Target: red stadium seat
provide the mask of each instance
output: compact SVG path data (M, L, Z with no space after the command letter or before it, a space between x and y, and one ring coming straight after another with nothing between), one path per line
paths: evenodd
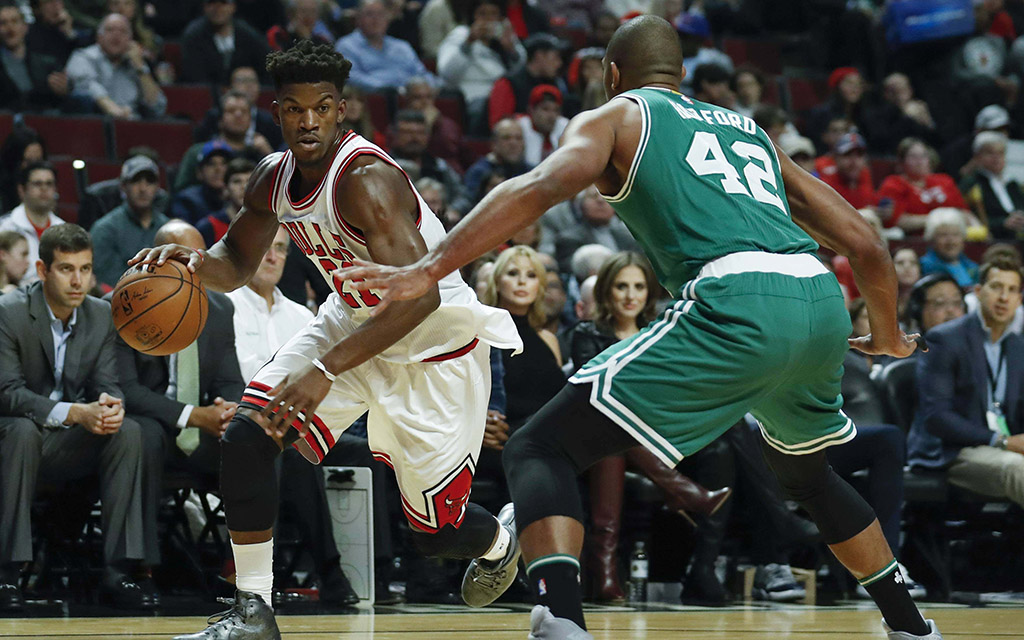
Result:
M271 108L272 104L276 98L276 92L272 89L262 89L257 98L257 106L262 109L269 111Z
M73 159L58 159L52 161L56 173L56 177L58 196L58 202L63 205L77 205L80 199L72 165Z
M13 130L13 114L9 113L0 113L0 145Z
M463 103L461 97L440 96L435 101L435 105L441 113L454 121L462 130L466 127Z
M872 157L870 160L870 170L875 188L877 188L885 178L897 172L898 161L894 158L878 157Z
M177 165L185 153L193 143L193 126L190 122L174 121L140 121L116 120L114 126L115 151L118 159L123 159L130 148L139 145L145 145L151 147L157 151L164 164Z
M77 222L78 216L78 204L66 204L62 203L58 205L57 215L66 222L73 223Z
M102 181L119 178L121 170L121 162L105 162L93 161L86 163L87 178L90 185Z
M176 78L181 77L182 63L182 52L180 43L176 42L165 42L163 46L163 59L170 63L174 69Z
M780 80L778 77L766 76L765 79L765 83L762 92L761 102L767 104L778 106L780 105L780 93L779 84Z
M95 116L54 116L26 115L24 119L26 125L38 132L43 139L50 156L68 156L85 159L105 159L109 157L107 139L106 118Z
M786 93L788 94L789 112L796 113L806 111L824 102L828 94L827 81L823 78L813 79L809 78L787 77L784 81Z
M213 105L214 101L209 86L198 84L183 84L181 85L171 85L163 87L163 91L167 99L167 115L172 116L186 116L194 123L200 123Z
M391 103L388 95L377 93L365 93L364 98L365 104L368 111L374 128L378 131L386 134L390 125L391 119Z
M464 137L462 141L462 162L463 166L468 168L477 160L491 151L491 144L490 139L484 138L470 138Z
M777 42L769 40L753 40L727 37L722 39L722 49L732 60L736 66L746 63L750 64L760 69L767 74L778 74L782 72L781 49Z

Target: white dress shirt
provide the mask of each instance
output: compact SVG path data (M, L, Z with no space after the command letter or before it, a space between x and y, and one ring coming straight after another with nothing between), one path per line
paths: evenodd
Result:
M306 307L287 298L275 287L273 295L274 305L269 308L265 299L246 285L227 294L235 306L234 321L236 350L243 379L249 381L265 362L269 361L279 348L315 317Z
M47 303L47 308L54 347L54 388L49 395L50 400L58 401L47 417L45 426L52 428L68 428L65 424L72 403L63 401L63 377L66 354L67 344L77 320L77 308L74 309L67 325L55 316Z

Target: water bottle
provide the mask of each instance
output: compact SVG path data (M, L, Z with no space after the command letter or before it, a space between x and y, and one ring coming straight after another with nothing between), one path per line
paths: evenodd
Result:
M630 557L630 569L629 598L630 602L641 603L647 601L647 592L648 572L649 568L648 561L648 556L645 549L645 543L642 541L637 541Z

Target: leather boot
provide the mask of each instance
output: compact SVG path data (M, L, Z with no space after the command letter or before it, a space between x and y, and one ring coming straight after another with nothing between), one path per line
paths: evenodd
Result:
M721 549L730 509L726 508L706 518L697 532L697 539L681 595L681 599L684 604L707 606L725 606L729 600L729 594L715 574L715 564Z
M717 512L731 495L732 489L727 487L712 491L705 488L684 475L662 463L655 455L643 446L639 446L626 451L624 455L629 465L639 470L655 484L663 493L667 507L683 516L691 525L697 526L690 513L709 516Z
M590 578L590 597L594 602L621 603L626 601L618 577L618 548L624 487L625 459L620 456L613 456L601 460L590 468L588 476L591 510L591 528L588 547L587 567Z

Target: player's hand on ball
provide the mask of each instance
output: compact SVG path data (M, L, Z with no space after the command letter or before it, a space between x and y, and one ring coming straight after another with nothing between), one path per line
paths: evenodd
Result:
M426 271L419 262L403 267L384 265L356 259L351 267L339 269L332 272L333 278L339 281L350 281L353 288L360 291L372 289L380 295L381 301L372 309L371 316L379 315L391 301L414 299L426 294L436 282Z
M269 421L264 428L268 435L275 438L283 438L291 425L300 415L304 418L299 431L300 437L304 437L307 433L316 409L330 390L331 382L316 367L311 366L293 378L295 382L289 382L293 377L290 373L273 389L267 394L272 399L260 413Z
M139 264L154 264L161 265L172 259L184 263L190 272L195 273L204 261L204 254L192 248L175 244L168 244L150 248L143 249L127 262L130 267Z
M848 342L850 347L869 355L887 355L899 358L909 357L919 346L923 352L928 350L926 342L920 334L906 334L900 330L896 341L892 344L880 344L876 342L871 334L855 338L850 338Z

